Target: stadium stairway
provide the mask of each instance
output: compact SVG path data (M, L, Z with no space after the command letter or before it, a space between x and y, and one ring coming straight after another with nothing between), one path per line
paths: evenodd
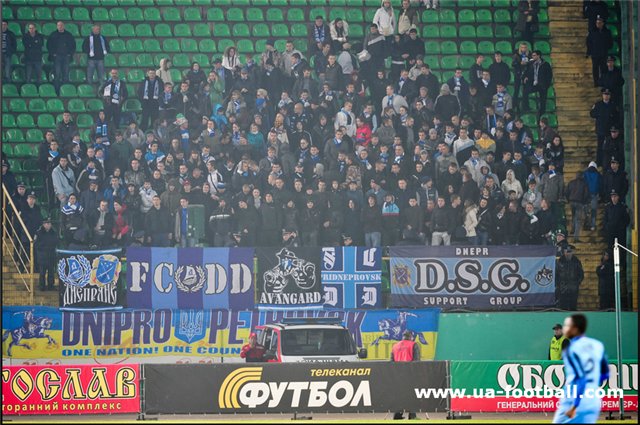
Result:
M589 117L590 105L599 98L599 89L592 86L591 60L585 57L586 48L585 43L587 32L587 21L582 18L582 1L558 1L549 3L549 21L552 50L551 55L553 66L559 132L562 136L565 148L565 165L564 169L565 187L575 176L577 172L585 170L590 161L595 160L596 150L595 127L594 120ZM569 243L576 247L578 257L582 263L585 274L585 278L580 288L578 309L593 310L598 308L598 278L595 271L600 262L601 255L606 246L605 240L601 233L603 214L603 208L600 206L595 231L581 230L579 243L574 242L574 238L569 236ZM570 232L571 220L570 206L566 203L566 222Z
M29 294L25 288L20 274L11 260L12 253L8 248L3 246L2 255L2 305L37 305L51 306L58 305L58 291L43 291L38 288L38 273L34 273L34 302L31 304Z

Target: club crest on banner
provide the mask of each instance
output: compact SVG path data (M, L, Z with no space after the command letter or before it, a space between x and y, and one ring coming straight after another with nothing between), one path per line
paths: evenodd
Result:
M397 265L393 267L392 280L393 278L393 284L399 286L409 286L411 281L411 274L409 268L405 265Z
M121 263L119 258L110 254L103 254L93 260L89 283L95 286L103 286L113 284L118 280L121 270Z
M179 339L189 344L200 340L205 337L206 329L204 317L204 311L200 310L180 310L179 315L179 324L175 332L175 336Z
M90 281L90 277L92 273L92 266L88 259L83 255L76 255L60 259L58 263L58 272L60 280L66 285L78 287L85 287Z
M175 282L178 289L184 292L191 293L197 292L204 287L205 281L205 274L204 269L200 266L190 266L181 266L177 268L174 277Z
M546 286L552 283L553 281L553 270L552 270L545 265L536 273L535 277L535 281L538 285L542 286Z

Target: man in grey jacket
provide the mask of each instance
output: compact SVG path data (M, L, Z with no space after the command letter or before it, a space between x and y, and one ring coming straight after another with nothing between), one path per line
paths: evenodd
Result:
M61 206L65 204L69 195L74 192L75 184L76 184L74 172L68 165L68 159L62 155L59 160L59 165L54 168L52 172L52 179L55 195L60 202Z

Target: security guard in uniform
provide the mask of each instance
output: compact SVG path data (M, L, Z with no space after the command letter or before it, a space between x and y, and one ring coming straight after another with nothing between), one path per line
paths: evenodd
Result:
M414 340L414 336L412 332L407 329L403 334L403 339L395 344L392 349L391 360L393 362L405 362L420 361L420 347ZM394 419L403 419L403 411L398 411L394 413ZM416 419L416 412L409 412L408 419Z
M554 334L550 342L549 353L548 360L562 360L562 352L570 345L570 340L566 338L563 334L563 328L561 324L556 324L553 328Z
M45 218L40 229L36 233L34 240L34 246L36 254L37 263L39 268L39 286L41 290L54 290L54 283L56 264L56 249L58 242L57 232L53 229L51 219ZM47 285L45 289L45 280Z

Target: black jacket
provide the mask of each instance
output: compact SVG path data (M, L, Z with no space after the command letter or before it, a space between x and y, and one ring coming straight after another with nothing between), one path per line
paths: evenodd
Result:
M47 232L42 226L36 233L34 240L34 248L38 262L49 261L55 261L56 256L55 251L58 244L58 240L57 231L52 228Z
M65 30L62 33L56 30L48 37L47 42L47 48L49 55L54 57L58 55L65 55L70 56L74 54L76 49L75 39L69 31Z
M148 237L154 234L167 234L172 232L172 227L173 221L167 208L161 206L159 210L153 207L146 213L145 220L145 233Z
M542 59L538 71L538 87L545 90L549 88L552 82L553 74L550 64ZM527 80L526 84L533 87L534 81L535 65L535 61L530 61L524 74L524 78Z
M42 59L43 49L45 42L44 36L38 32L32 37L28 32L24 34L22 39L24 47L24 58L26 63L39 63Z
M84 39L82 47L83 52L87 55L88 59L99 60L103 60L105 56L102 46L101 36L104 41L104 47L108 54L110 50L108 39L101 34L96 35L92 34ZM93 38L94 44L94 55L90 57L90 39Z
M602 58L607 56L608 52L613 46L613 38L611 32L608 28L604 27L601 29L595 29L589 32L586 40L587 48L587 52L586 54L595 58Z
M17 47L17 43L15 35L12 31L8 30L2 33L2 37L7 39L5 40L6 44L3 47L2 54L10 57L12 55L16 53Z
M620 118L620 113L616 104L612 100L607 103L601 100L595 103L592 107L589 115L596 120L596 134L602 137L609 134L611 126L618 123Z

